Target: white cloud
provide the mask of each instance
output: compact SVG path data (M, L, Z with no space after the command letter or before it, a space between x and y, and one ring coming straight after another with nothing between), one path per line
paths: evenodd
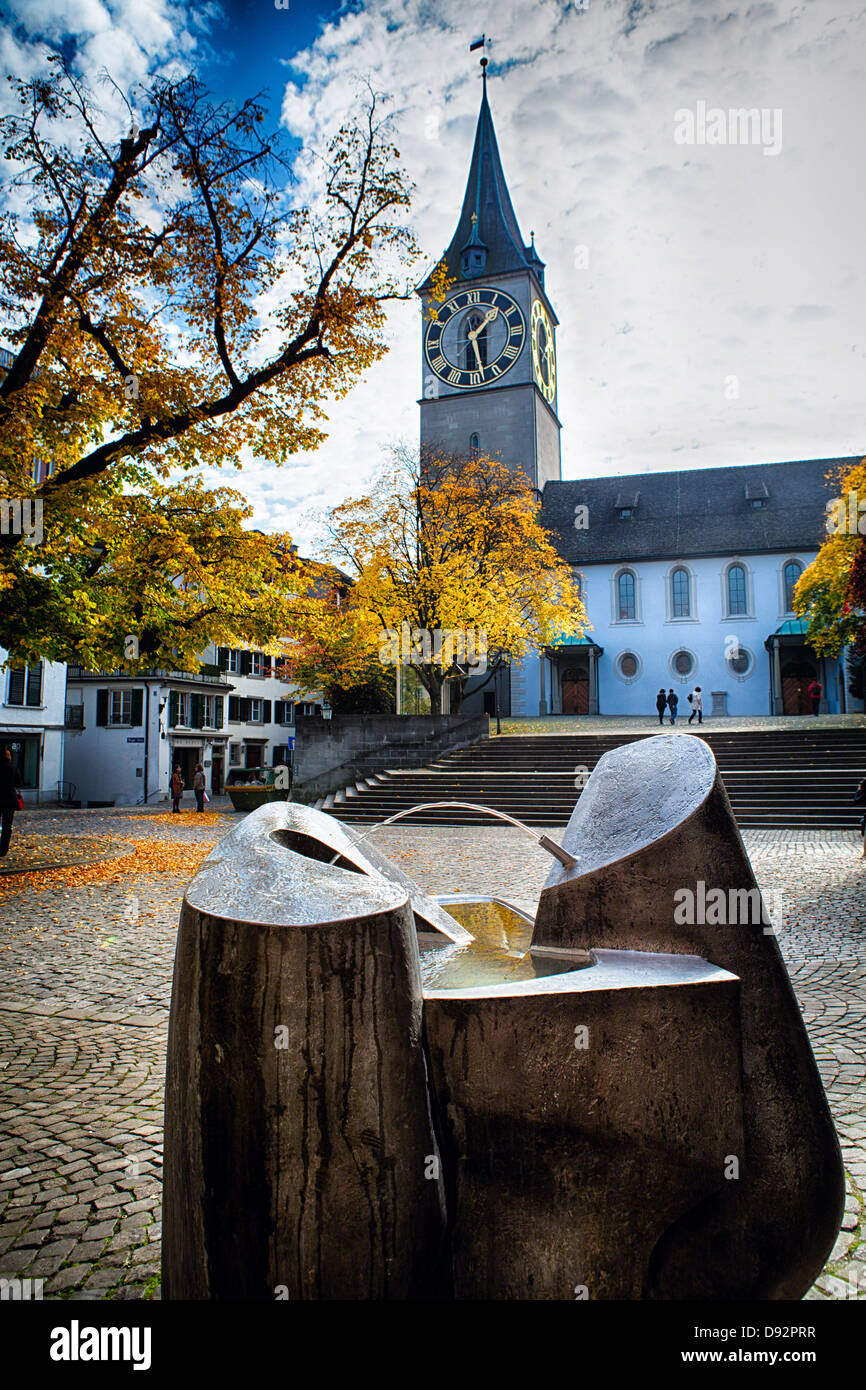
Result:
M98 0L9 0L9 7L19 20L33 33L42 33L46 38L61 39L68 35L80 37L93 34L111 26L111 19L108 9Z
M195 48L194 28L199 17L180 0L9 0L9 7L19 24L18 37L14 38L8 30L2 35L7 54L13 51L23 66L6 67L8 71L27 76L41 65L46 40L53 44L63 41L74 46L73 67L93 84L105 68L120 86L131 85L164 66L174 67L177 59L191 54Z

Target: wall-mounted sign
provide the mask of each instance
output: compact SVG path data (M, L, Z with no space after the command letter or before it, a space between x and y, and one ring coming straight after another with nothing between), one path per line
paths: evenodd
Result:
M126 740L128 744L135 744L144 743L145 740L143 736L127 736Z

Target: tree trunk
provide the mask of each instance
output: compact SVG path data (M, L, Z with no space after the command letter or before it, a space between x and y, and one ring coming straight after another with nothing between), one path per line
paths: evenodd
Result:
M444 678L438 668L430 666L414 667L430 698L430 713L439 715L442 711L442 691L444 683Z

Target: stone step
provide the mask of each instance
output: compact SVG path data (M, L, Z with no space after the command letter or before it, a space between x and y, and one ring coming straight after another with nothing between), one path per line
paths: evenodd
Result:
M332 799L337 814L348 820L373 823L432 800L461 800L489 806L533 825L559 825L567 823L580 792L573 782L578 766L590 771L608 750L653 734L607 734L498 736L444 756L426 768L383 770L356 784L355 793ZM753 734L700 729L688 733L702 738L712 747L739 824L751 827L856 829L863 812L850 802L859 779L866 774L866 730L759 731ZM411 816L412 824L492 824L492 818L482 813L449 808Z

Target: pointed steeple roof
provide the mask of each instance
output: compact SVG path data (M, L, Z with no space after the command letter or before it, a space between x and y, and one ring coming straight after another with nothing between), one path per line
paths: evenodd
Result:
M475 274L494 275L511 271L532 269L541 280L543 264L534 248L524 244L504 175L487 95L486 70L483 70L483 92L469 174L457 228L444 256L449 276L459 280ZM483 254L479 257L464 254L477 249ZM420 288L422 292L428 286L426 281Z

